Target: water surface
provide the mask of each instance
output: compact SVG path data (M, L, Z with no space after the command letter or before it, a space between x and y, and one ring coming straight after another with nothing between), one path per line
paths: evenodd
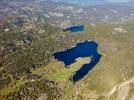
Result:
M84 30L84 25L80 25L78 26L72 26L65 29L64 32L66 31L70 31L72 33L79 32L83 32Z
M90 59L88 64L84 64L80 69L75 72L74 73L70 78L72 81L76 82L83 78L86 74L88 74L90 70L92 70L95 66L100 60L101 56L98 52L97 50L98 44L96 42L92 41L84 41L86 42L79 43L74 47L71 48L64 51L58 52L54 54L53 54L55 59L59 60L60 61L64 62L65 66L66 67L67 67L72 64L76 62L76 59L80 57L82 58L87 57L91 57L91 62Z

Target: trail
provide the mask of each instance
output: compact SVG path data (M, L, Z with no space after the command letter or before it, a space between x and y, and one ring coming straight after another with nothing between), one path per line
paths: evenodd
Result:
M132 83L134 84L134 77L122 83L115 86L106 94L103 95L107 97L108 97L108 98L112 96L116 91L118 91L118 95L117 98L121 100L125 100L125 97L126 99L128 92L129 94L129 88L130 90L129 84Z

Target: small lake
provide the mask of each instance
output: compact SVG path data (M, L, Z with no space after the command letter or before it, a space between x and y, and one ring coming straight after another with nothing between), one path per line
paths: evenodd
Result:
M77 26L72 26L65 29L64 32L66 31L70 31L72 33L80 32L84 32L84 25L81 25Z
M95 66L100 60L101 56L98 52L97 50L98 44L96 42L92 41L86 41L84 42L78 43L76 46L71 48L64 51L58 52L54 54L53 53L54 58L58 60L59 61L65 62L64 63L66 68L68 68L68 66L76 62L76 59L81 57L82 58L86 57L90 57L91 59L88 64L84 64L80 69L73 73L72 74L74 75L70 76L70 79L75 82L79 81L81 79L87 74L88 74L90 70L92 70Z

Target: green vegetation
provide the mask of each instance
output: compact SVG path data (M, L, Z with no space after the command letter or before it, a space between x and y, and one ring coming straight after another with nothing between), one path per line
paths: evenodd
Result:
M90 58L84 58L77 61L77 62L69 66L68 67L70 68L65 68L63 64L60 64L58 61L54 61L50 62L50 64L44 67L38 69L32 72L35 74L38 74L43 76L45 78L49 80L58 81L66 81L64 80L68 81L72 74L74 72L80 68L83 64L88 63ZM43 74L44 71L44 76Z
M97 23L99 24L92 25L85 23L85 28L86 26L85 32L77 34L73 34L66 32L67 33L60 32L58 28L54 27L47 23L44 23L40 20L33 22L28 21L23 23L24 25L19 29L10 30L9 32L1 32L0 43L1 48L2 48L0 53L1 57L0 66L0 87L1 85L0 92L0 99L2 100L7 99L11 100L16 99L25 99L22 97L30 98L34 100L42 96L41 94L46 94L49 100L53 100L53 98L57 98L63 100L68 100L69 97L71 100L80 98L86 100L88 100L88 98L97 97L101 99L106 98L102 95L107 93L114 86L127 80L134 76L133 58L134 58L133 54L134 46L133 42L134 42L133 26L134 24L130 22L115 24ZM74 85L69 79L73 73L81 67L85 63L89 61L89 58L84 58L69 66L69 68L65 68L64 64L54 59L52 56L53 53L59 51L64 50L71 47L80 42L86 40L92 40L98 42L99 46L98 51L102 56L101 60L91 72L84 78ZM113 28L119 28L121 27L128 32L116 32ZM13 50L15 45L15 51ZM36 26L36 31L34 30ZM39 31L44 30L45 31Z

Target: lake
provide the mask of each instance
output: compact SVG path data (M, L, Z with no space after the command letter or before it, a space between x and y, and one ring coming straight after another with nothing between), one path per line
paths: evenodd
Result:
M69 27L62 31L66 32L64 31L70 31L72 33L79 32L83 32L84 30L84 25L79 25L77 26L73 26Z
M66 50L65 51L57 52L54 54L53 53L54 58L58 60L59 61L65 62L64 63L66 68L68 68L68 66L76 62L76 59L82 57L80 58L89 57L91 58L91 62L90 59L88 64L84 64L80 69L73 73L72 74L74 75L70 76L70 79L75 82L79 81L81 79L87 74L88 74L90 70L92 70L95 66L100 60L101 56L98 52L97 50L98 44L96 42L92 41L83 41L85 42L78 43L76 46Z

